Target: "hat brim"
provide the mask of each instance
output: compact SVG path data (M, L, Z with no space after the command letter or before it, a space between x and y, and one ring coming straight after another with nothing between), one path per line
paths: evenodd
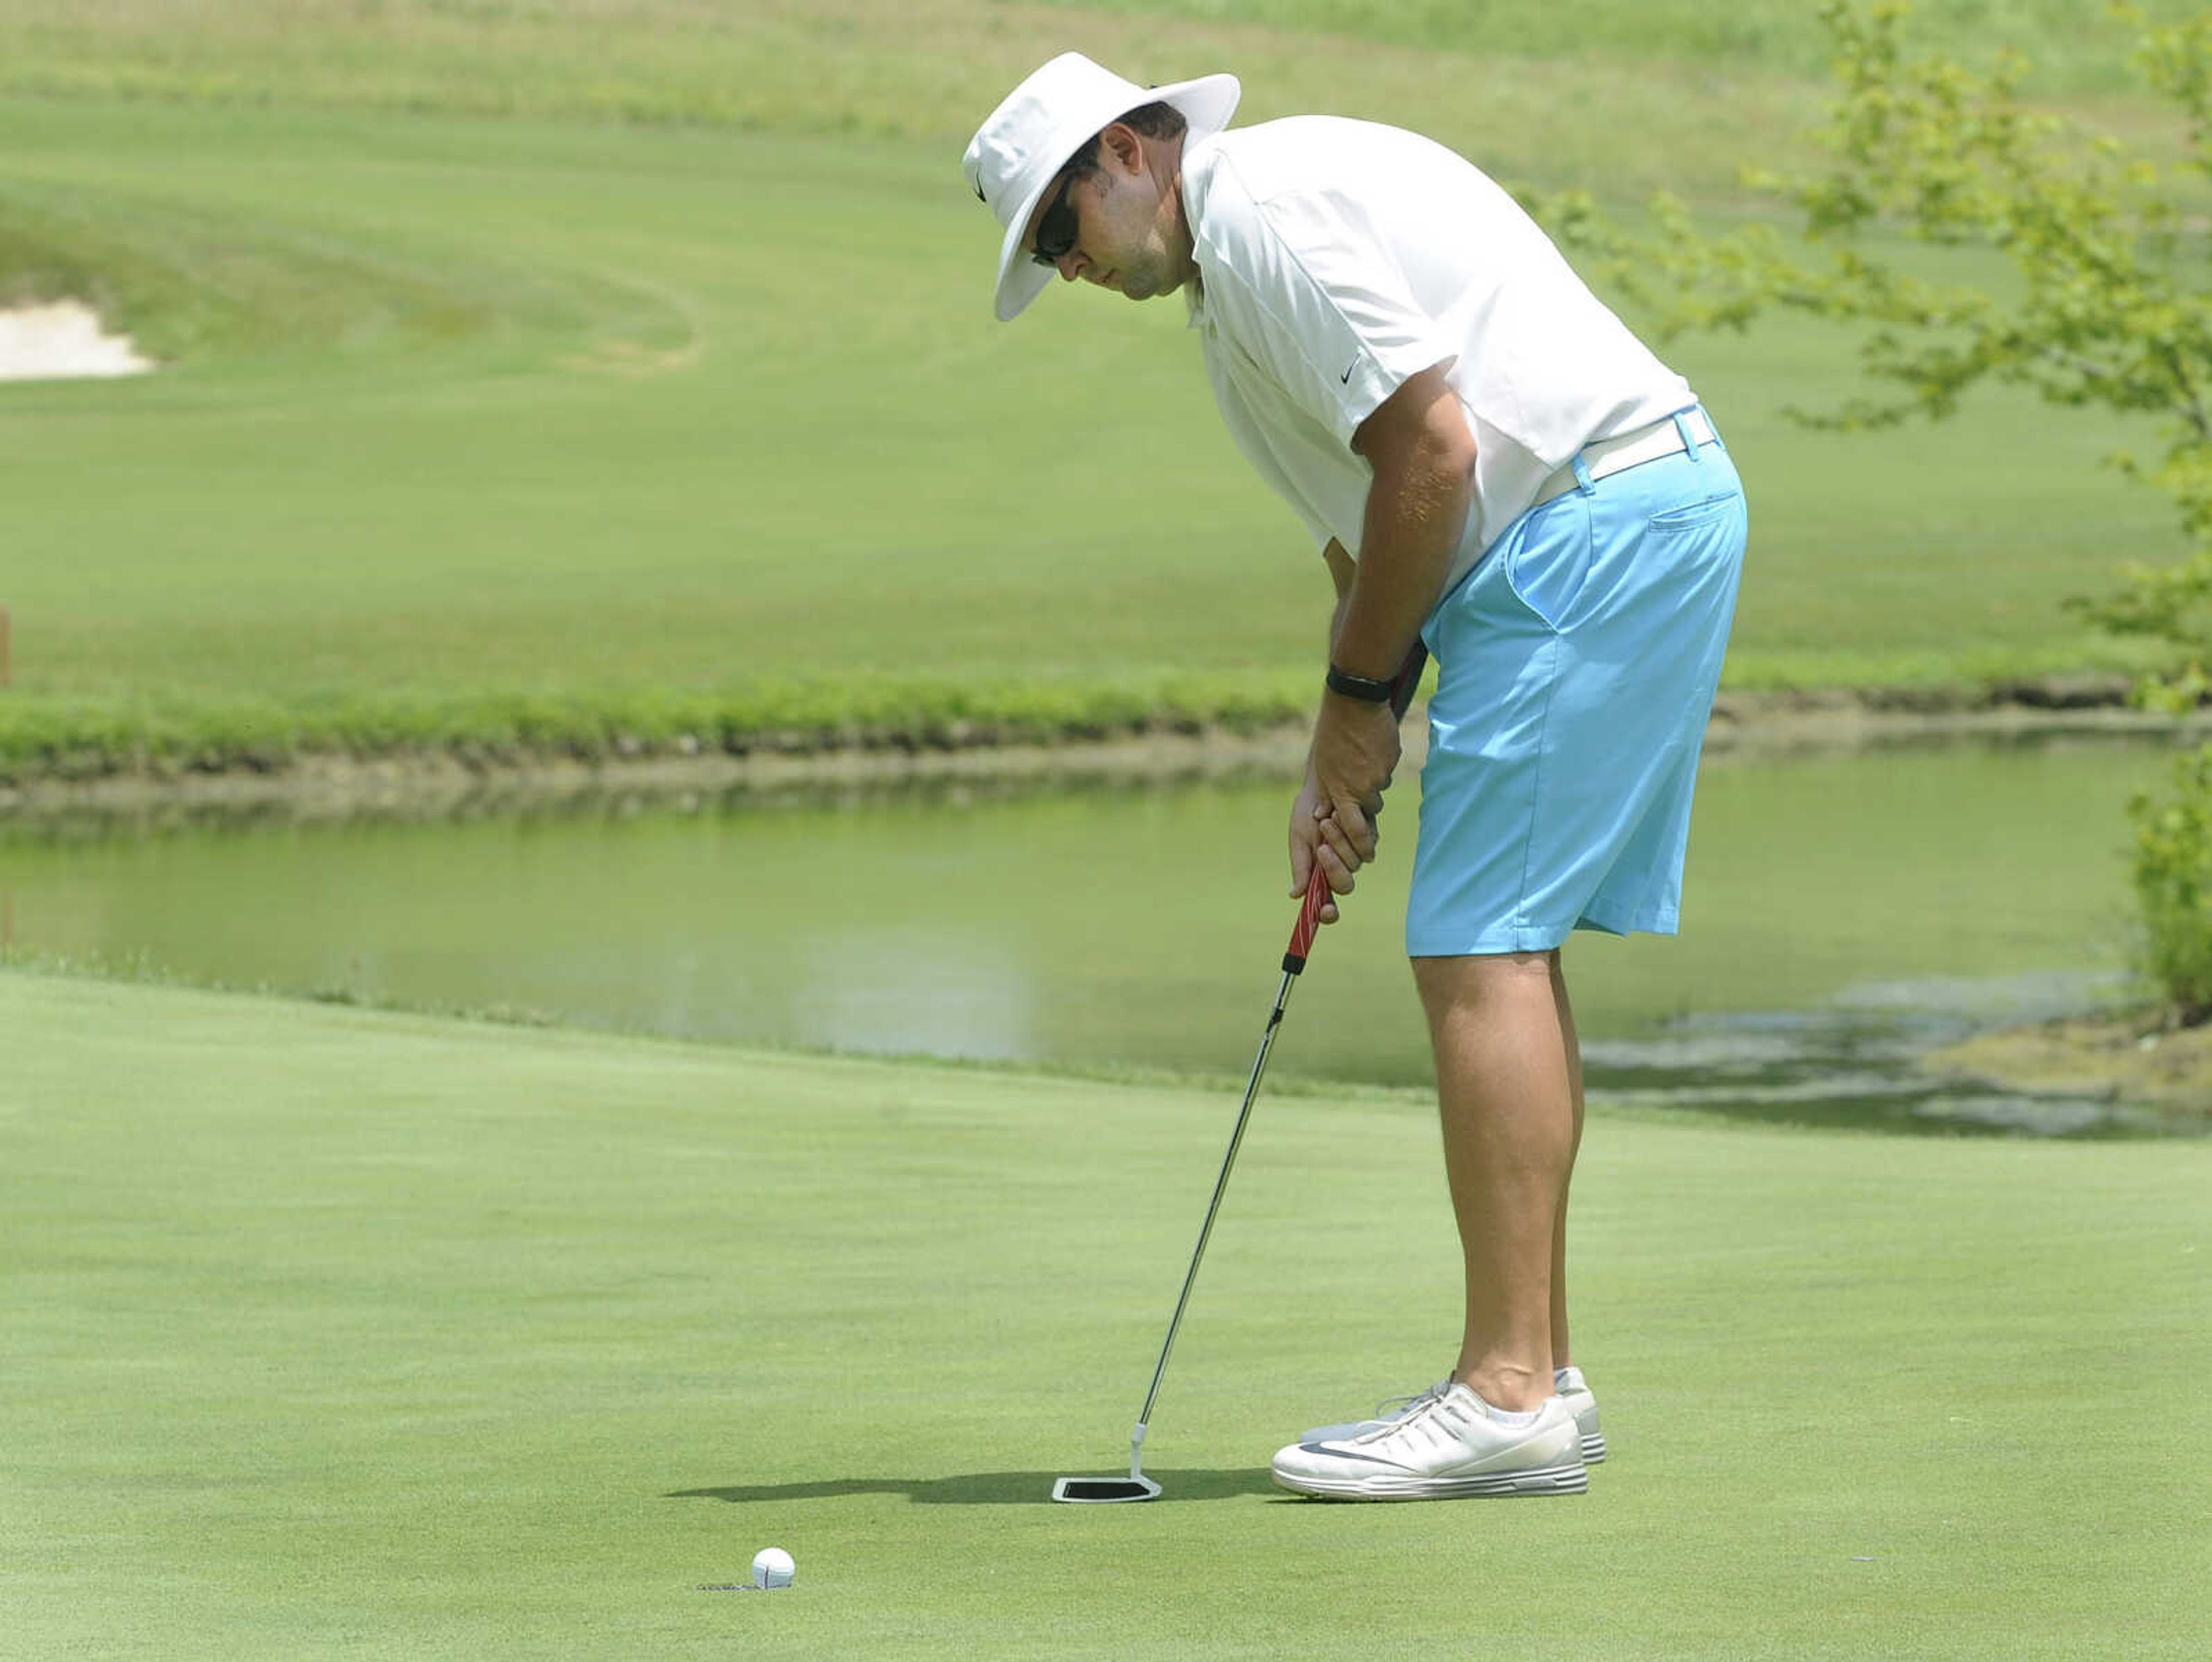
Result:
M1142 104L1165 101L1183 115L1188 127L1182 140L1187 148L1226 128L1241 97L1241 84L1233 74L1216 74L1146 90L1139 99L1106 111L1074 137L1068 155L1098 131ZM1024 237L1037 206L1060 174L1057 164L1023 200L1009 222L1002 244L995 301L997 320L1010 322L1036 299L1057 274L1053 268L1038 265L1023 252Z

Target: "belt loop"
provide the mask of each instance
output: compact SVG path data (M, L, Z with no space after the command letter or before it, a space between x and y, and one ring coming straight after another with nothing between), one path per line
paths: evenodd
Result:
M1593 493L1595 489L1595 481L1588 464L1583 454L1578 451L1571 459L1571 463L1580 492L1586 495Z
M1683 442L1684 447L1693 462L1700 460L1698 442L1691 429L1688 419L1690 411L1677 411L1672 418Z

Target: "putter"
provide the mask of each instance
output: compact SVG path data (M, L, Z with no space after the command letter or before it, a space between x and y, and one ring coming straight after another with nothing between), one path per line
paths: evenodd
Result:
M1128 1477L1061 1476L1054 1482L1051 1499L1058 1502L1101 1504L1151 1501L1162 1494L1161 1485L1141 1471L1142 1448L1162 1379L1245 1131L1266 1065L1296 979L1302 973L1321 922L1321 911L1332 898L1325 874L1317 858L1282 964L1282 978L1258 1049L1229 1143L1152 1379L1131 1437ZM1418 642L1393 683L1391 709L1401 719L1418 686L1428 654Z

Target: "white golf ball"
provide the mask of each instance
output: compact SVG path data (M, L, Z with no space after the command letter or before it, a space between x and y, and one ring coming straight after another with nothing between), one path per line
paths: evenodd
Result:
M751 1574L755 1587L770 1589L787 1586L792 1583L795 1572L794 1562L789 1553L779 1548L769 1547L761 1550L752 1561Z

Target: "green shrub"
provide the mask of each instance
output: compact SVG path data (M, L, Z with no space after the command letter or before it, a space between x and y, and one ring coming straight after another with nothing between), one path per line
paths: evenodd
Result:
M2144 931L2144 969L2166 1000L2170 1017L2185 1026L2212 1018L2212 745L2207 745L2177 763L2170 796L2141 793L2130 802L2130 813L2137 831L2131 873Z

